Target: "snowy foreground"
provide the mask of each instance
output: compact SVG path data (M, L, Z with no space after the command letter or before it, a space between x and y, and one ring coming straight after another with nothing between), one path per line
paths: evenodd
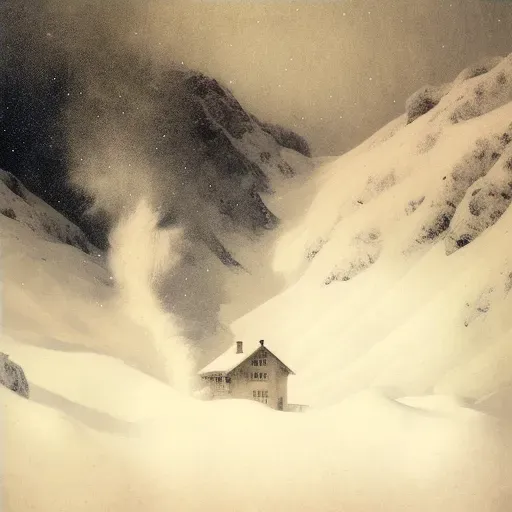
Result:
M407 115L395 121L351 153L323 163L312 183L281 191L267 200L285 221L271 260L275 274L289 283L285 290L233 324L237 339L263 339L283 355L298 375L291 389L315 407L305 414L280 413L247 401L202 402L187 395L185 369L194 363L174 318L160 310L148 283L173 262L168 250L179 241L180 232L154 232L155 219L143 208L113 235L113 253L105 256L86 243L77 229L6 176L0 173L1 272L3 305L1 351L23 367L31 388L30 401L0 387L2 509L7 512L118 511L363 512L509 512L512 508L512 354L509 341L511 330L512 246L507 241L512 222L508 174L512 166L512 56L460 75L452 85L423 91L439 104L407 125ZM302 218L285 214L300 203L307 209Z
M276 413L261 405L243 401L206 403L184 398L163 385L105 356L71 353L53 353L45 349L23 348L5 343L24 363L34 385L31 402L0 388L2 409L4 511L106 510L118 511L219 510L254 511L438 511L509 511L512 497L512 471L510 447L512 432L509 425L439 396L396 401L372 391L353 396L335 407L307 414Z

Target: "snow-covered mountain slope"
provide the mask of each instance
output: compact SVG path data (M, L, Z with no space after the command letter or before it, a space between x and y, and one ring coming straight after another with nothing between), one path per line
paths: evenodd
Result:
M89 254L67 243L64 234L80 235L80 231L17 185L2 186L0 208L12 211L0 216L3 327L0 350L23 368L32 390L29 401L0 386L0 430L4 439L1 465L2 505L6 512L46 512L58 510L167 511L240 510L322 512L410 511L421 512L509 512L512 493L511 429L506 420L508 389L503 385L511 373L507 359L508 301L507 246L500 242L507 233L508 212L461 249L453 252L447 236L424 240L421 235L438 210L443 184L479 137L486 136L496 148L493 136L504 128L512 108L505 103L483 117L452 126L432 119L440 134L429 158L416 147L436 109L405 127L405 116L366 144L337 160L325 159L314 180L278 189L268 202L284 217L272 263L290 288L233 325L241 339L265 338L297 372L298 386L311 405L336 404L307 414L282 413L248 401L203 402L187 397L155 377L166 379L162 368L174 356L155 341L171 341L180 331L163 329L150 294L151 276L166 262L171 243L179 243L179 233L155 230L157 218L141 216L115 234L110 271L103 255L88 245ZM473 408L454 396L405 396L433 390L481 398ZM376 384L392 388L351 393ZM51 235L43 226L49 217L55 225ZM299 158L295 152L285 153L287 158ZM393 167L396 179L387 178Z
M267 207L261 197L262 193L271 193L274 187L272 178L291 177L304 170L295 168L281 155L281 149L290 148L309 158L310 150L306 141L290 130L264 123L247 113L227 87L201 73L173 65L161 73L154 70L137 56L131 55L110 60L107 69L96 70L98 76L86 86L72 74L59 68L41 70L41 75L50 77L35 84L29 83L32 76L15 57L0 69L13 85L4 89L5 114L0 121L0 128L4 135L0 144L0 166L11 172L57 210L74 219L105 247L108 233L104 223L115 224L119 213L132 197L135 204L139 194L151 195L165 225L178 221L192 226L210 249L227 265L240 265L218 239L223 231L222 226L250 232L273 229L280 221ZM92 201L96 201L96 212L106 215L101 224L94 223L94 218L82 215ZM130 142L122 149L132 159L115 159L120 139ZM69 176L70 167L73 171L74 187L70 186Z
M2 222L2 238L12 224L4 219L7 218L16 221L25 228L32 230L38 236L48 241L61 242L71 245L85 253L101 257L100 251L91 244L81 230L39 198L27 190L16 177L9 173L0 169L0 222Z
M82 228L92 242L106 250L108 243L108 234L125 212L135 208L141 200L149 201L159 216L159 226L164 230L180 225L185 231L180 269L161 283L159 294L168 309L183 319L189 336L200 341L223 339L232 341L218 321L220 309L224 323L228 323L249 311L283 289L285 282L269 268L270 260L263 255L272 249L283 220L278 209L273 210L273 197L289 188L294 188L313 172L308 143L292 131L261 122L247 112L226 86L198 72L174 65L159 71L136 55L116 55L105 69L91 69L95 79L82 80L66 66L41 70L40 77L48 77L32 84L33 70L25 70L23 59L13 56L0 71L6 75L4 95L5 113L0 120L0 166L16 175L22 183Z
M511 306L512 246L507 242L512 226L512 68L512 55L464 71L453 83L437 89L428 88L413 96L407 105L408 112L354 150L316 172L313 181L316 191L304 219L279 239L272 266L284 274L290 284L287 290L232 324L237 339L265 338L269 347L275 346L298 374L294 387L305 402L318 405L332 404L353 392L373 386L384 386L399 394L416 394L434 391L478 399L498 391L512 380L511 352L507 341L512 329L509 311Z
M20 342L53 350L76 352L90 351L97 353L114 355L127 363L157 376L162 376L160 357L153 344L151 333L137 325L123 307L113 274L109 267L106 255L87 241L81 230L26 189L15 177L4 171L0 171L0 220L1 332L2 336L11 336Z

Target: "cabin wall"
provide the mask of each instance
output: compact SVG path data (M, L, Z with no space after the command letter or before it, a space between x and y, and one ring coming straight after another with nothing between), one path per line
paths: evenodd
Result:
M279 398L282 398L283 406L287 403L287 372L282 369L278 360L264 349L260 349L231 374L230 394L231 398L246 399L260 401L275 409L279 408L278 407ZM261 374L267 374L267 379L254 379L254 373ZM255 366L251 363L255 360L259 361L262 360L267 364ZM266 396L254 397L254 392L259 393Z
M202 381L207 385L209 389L209 393L205 396L212 400L225 398L231 398L230 393L230 384L226 382L225 377L221 373L217 374L211 374L207 376L202 376Z
M283 399L281 406L282 410L286 411L288 406L288 373L280 367L277 380L277 396Z
M222 374L210 374L202 379L209 384L212 399L221 399L225 398L254 400L262 402L275 409L279 409L280 399L282 400L281 406L282 410L287 410L288 406L287 395L287 389L288 373L274 356L269 353L263 346L229 375L229 383ZM252 361L258 361L258 366L254 365ZM266 378L260 379L260 373L263 377L266 373ZM258 378L253 377L256 372Z

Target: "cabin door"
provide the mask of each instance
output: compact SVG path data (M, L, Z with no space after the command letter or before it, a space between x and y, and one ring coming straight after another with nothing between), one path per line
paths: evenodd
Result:
M283 409L283 398L281 397L279 397L278 402L278 410L282 411Z

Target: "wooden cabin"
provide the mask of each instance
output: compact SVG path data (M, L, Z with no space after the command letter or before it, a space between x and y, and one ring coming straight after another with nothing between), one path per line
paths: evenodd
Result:
M209 398L214 399L221 399L226 398L255 400L265 404L274 409L288 411L288 376L295 373L270 350L264 344L264 339L258 343L244 346L244 342L238 341L226 351L199 372L201 378L209 388Z

